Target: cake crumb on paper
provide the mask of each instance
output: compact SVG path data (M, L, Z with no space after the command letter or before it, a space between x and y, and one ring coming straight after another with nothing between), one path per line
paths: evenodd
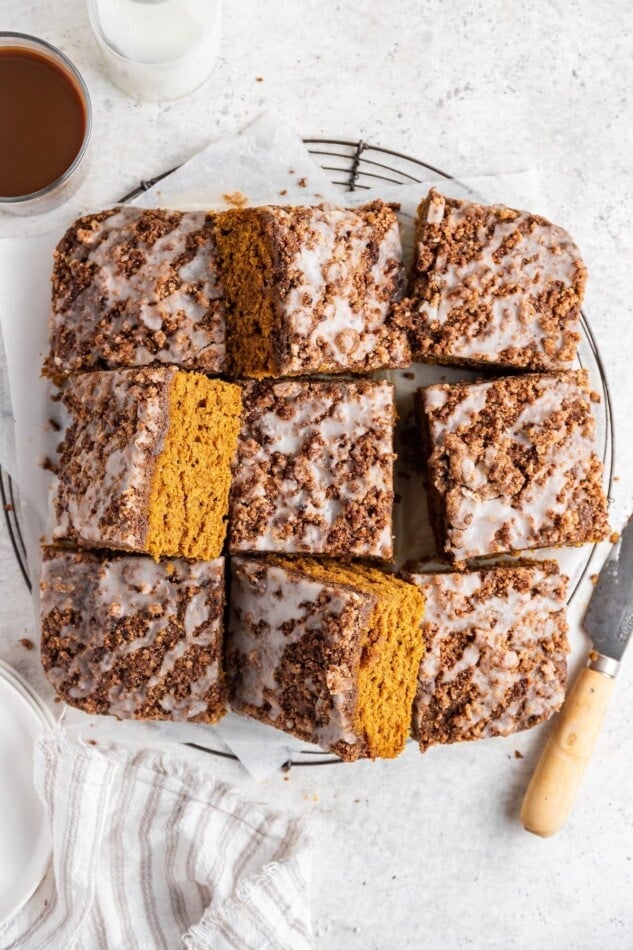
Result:
M31 651L35 648L35 645L31 639L26 637L22 638L18 641L24 649Z
M248 197L239 191L234 191L236 192L222 194L223 199L227 204L237 208L244 207L248 201Z

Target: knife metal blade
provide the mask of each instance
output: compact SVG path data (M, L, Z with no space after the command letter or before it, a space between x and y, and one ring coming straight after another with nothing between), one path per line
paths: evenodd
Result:
M584 619L584 627L591 639L596 652L619 663L633 631L633 516L631 516L601 570L587 610Z

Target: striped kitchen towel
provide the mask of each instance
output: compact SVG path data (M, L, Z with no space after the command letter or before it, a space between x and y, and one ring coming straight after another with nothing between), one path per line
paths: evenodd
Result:
M170 750L113 744L93 746L71 738L61 729L42 736L35 752L35 783L49 818L53 841L53 869L28 904L0 928L0 947L24 950L136 950L172 949L183 945L193 950L305 949L311 946L309 899L311 848L308 834L299 820L244 800L237 792L212 778L174 745Z

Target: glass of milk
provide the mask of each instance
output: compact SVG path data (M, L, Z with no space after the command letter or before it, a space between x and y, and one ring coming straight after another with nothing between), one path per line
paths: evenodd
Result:
M109 76L121 89L134 98L150 100L170 100L184 97L202 84L212 72L218 55L221 32L221 0L87 0L89 17Z

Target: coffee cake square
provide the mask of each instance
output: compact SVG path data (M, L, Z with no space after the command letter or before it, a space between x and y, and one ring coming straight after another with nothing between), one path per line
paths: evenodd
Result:
M409 733L411 710L423 646L420 630L424 602L418 587L374 568L307 558L250 558L239 556L231 559L231 598L226 654L231 709L331 750L348 761L368 757L395 758L403 749Z
M511 734L531 727L550 717L562 705L565 694L568 646L565 602L567 580L553 560L495 567L462 573L405 572L403 576L421 590L425 599L425 613L421 628L426 648L421 660L412 721L413 733L423 753L429 746Z
M591 409L591 395L586 371L572 371L555 374L532 374L480 382L431 385L416 392L426 470L430 513L439 553L458 565L473 558L550 546L573 545L602 540L608 535L607 503L602 487L603 467L594 450L594 419Z
M44 367L47 374L57 379L79 371L166 364L217 374L226 369L224 292L220 275L214 233L215 215L204 212L186 212L128 207L119 207L82 217L71 226L55 249L52 279L52 308L49 325L50 351Z
M230 362L235 375L259 378L305 375L317 373L365 372L379 368L409 365L411 358L407 333L392 305L402 298L403 285L402 256L398 222L392 206L378 200L355 210L326 205L311 207L268 206L229 210L218 217L217 240L223 266L223 278L227 296Z
M579 320L587 273L579 252L568 233L540 216L500 205L488 206L443 196L433 188L418 209L415 255L408 288L408 302L412 323L412 347L415 358L436 363L543 370L570 369L579 339Z
M56 521L52 534L55 541L68 541L79 546L109 548L148 553L155 557L178 556L210 560L221 555L226 534L231 468L240 424L241 392L237 385L170 367L101 371L71 376L63 390L63 401L71 419L60 449L57 479L51 498Z
M244 408L231 489L229 539L231 552L276 552L391 559L393 548L392 542L394 391L392 384L371 380L293 381L249 382L243 389Z
M41 651L43 667L60 700L92 714L112 715L122 719L167 719L215 723L227 711L222 656L224 593L224 559L197 563L169 559L156 564L150 557L44 547L40 593L42 640Z

